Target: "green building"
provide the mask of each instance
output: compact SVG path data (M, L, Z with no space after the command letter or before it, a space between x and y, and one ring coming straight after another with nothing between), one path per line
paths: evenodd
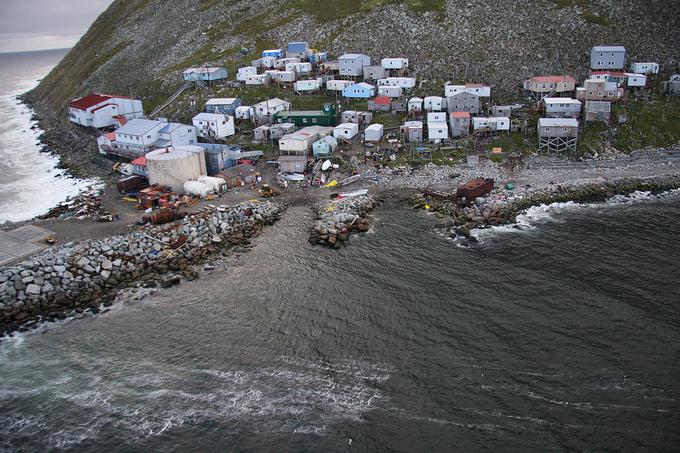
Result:
M321 110L293 111L282 111L278 112L273 115L273 121L276 123L293 123L297 126L300 127L316 125L323 126L336 126L335 106L331 103L326 103Z

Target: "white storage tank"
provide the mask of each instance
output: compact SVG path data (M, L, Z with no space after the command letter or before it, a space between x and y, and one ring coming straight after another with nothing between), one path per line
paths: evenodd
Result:
M206 163L204 155L204 149L199 146L177 146L164 148L152 151L146 154L147 167L149 183L154 184L171 187L173 191L180 193L184 193L184 182L191 180L195 180L200 176L207 175Z

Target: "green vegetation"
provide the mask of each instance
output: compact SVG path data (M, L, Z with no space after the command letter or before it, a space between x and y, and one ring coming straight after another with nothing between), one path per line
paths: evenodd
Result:
M323 0L295 0L292 4L297 8L313 15L321 22L329 22L361 12L367 12L377 7L389 4L402 3L396 0L338 0L331 2L327 2ZM438 19L443 20L445 13L445 0L406 0L405 3L413 10L419 12L424 12L431 11L437 14Z
M636 100L628 100L625 106L616 110L625 112L627 116L627 122L619 128L613 140L613 146L622 151L626 152L648 146L660 147L669 146L680 142L680 98L663 97L660 99L647 102ZM612 120L616 121L616 116L614 111Z

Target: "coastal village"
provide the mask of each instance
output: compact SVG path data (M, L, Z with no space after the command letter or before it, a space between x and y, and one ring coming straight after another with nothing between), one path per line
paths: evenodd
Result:
M516 152L513 145L527 136L535 136L536 152L569 158L578 157L579 135L590 123L621 124L628 120L624 112L613 118L613 106L646 89L660 71L657 62L628 62L623 46L596 46L591 49L590 76L581 83L569 75L538 75L523 82L524 103L500 105L493 102L493 87L480 83L446 83L439 93L421 93L422 82L409 75L409 59L397 57L373 61L369 55L346 53L333 60L328 53L314 49L305 42L291 42L284 48L264 50L258 59L238 69L235 76L218 67L195 67L184 70L180 90L146 117L141 101L124 96L93 93L68 103L69 121L99 131L97 141L99 154L115 162L115 169L124 175L118 183L119 191L137 197L140 207L150 213L157 208L174 207L182 195L205 198L228 189L263 186L260 195L271 196L291 186L339 188L381 168L398 167L404 158L429 163L437 151L451 149L473 166L480 159L501 159ZM214 97L197 106L191 124L184 124L162 117L162 113L183 91L219 87L265 88L272 85L293 95L327 99L313 110L293 110L291 101L274 97L250 105L246 99ZM662 85L669 96L680 93L680 75L674 75ZM509 146L484 146L500 139ZM339 196L364 194L357 190Z
M648 90L662 90L666 96L680 95L680 74L659 81L660 67L655 62L629 62L622 46L593 46L589 74L582 82L567 74L540 74L525 81L517 104L494 103L492 86L474 81L448 82L435 93L410 74L409 59L398 57L373 61L369 55L346 53L334 59L302 42L293 42L282 48L262 51L261 57L231 74L221 67L186 67L176 93L147 113L141 100L118 94L91 93L68 103L68 121L93 133L101 163L117 174L114 186L86 191L50 210L42 219L86 219L122 227L113 235L50 247L64 239L36 224L0 232L0 243L9 245L0 257L0 333L35 328L42 321L62 318L67 313L97 312L110 305L118 289L138 285L167 287L198 276L197 265L210 269L216 256L242 252L264 227L277 221L287 202L297 199L311 205L314 218L308 234L309 243L338 250L349 243L351 235L370 231L370 212L384 200L389 190L409 189L408 199L412 207L429 211L442 220L441 231L465 247L475 243L474 229L512 223L521 211L535 204L574 200L601 201L610 196L642 189L657 192L677 187L674 181L611 181L592 186L563 186L547 181L539 187L521 186L497 166L537 155L553 159L548 174L564 173L558 162L578 161L582 137L595 123L612 128L636 119L617 107L632 97L643 97ZM191 106L190 123L162 116L177 101ZM304 98L309 109L292 109ZM242 91L249 96L221 96ZM266 199L280 195L281 202Z

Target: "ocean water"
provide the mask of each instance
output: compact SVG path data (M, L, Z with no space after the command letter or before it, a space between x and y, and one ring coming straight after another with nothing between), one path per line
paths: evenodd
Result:
M41 147L38 138L42 132L38 129L30 129L35 124L31 119L32 111L17 100L17 96L33 88L65 55L66 50L47 51L0 54L0 223L27 220L44 213L69 196L76 194L91 182L72 178L57 168L58 157L40 151Z
M641 194L598 205L561 204L530 209L520 220L520 228L479 231L480 245L467 249L437 231L435 217L390 201L376 210L371 233L352 239L351 245L337 252L312 246L305 240L312 213L304 206L291 207L280 222L265 231L252 250L200 279L126 303L118 302L108 314L64 321L0 342L0 450L41 451L56 449L80 451L598 451L673 452L680 448L680 256L677 221L680 215L680 193L659 198Z

